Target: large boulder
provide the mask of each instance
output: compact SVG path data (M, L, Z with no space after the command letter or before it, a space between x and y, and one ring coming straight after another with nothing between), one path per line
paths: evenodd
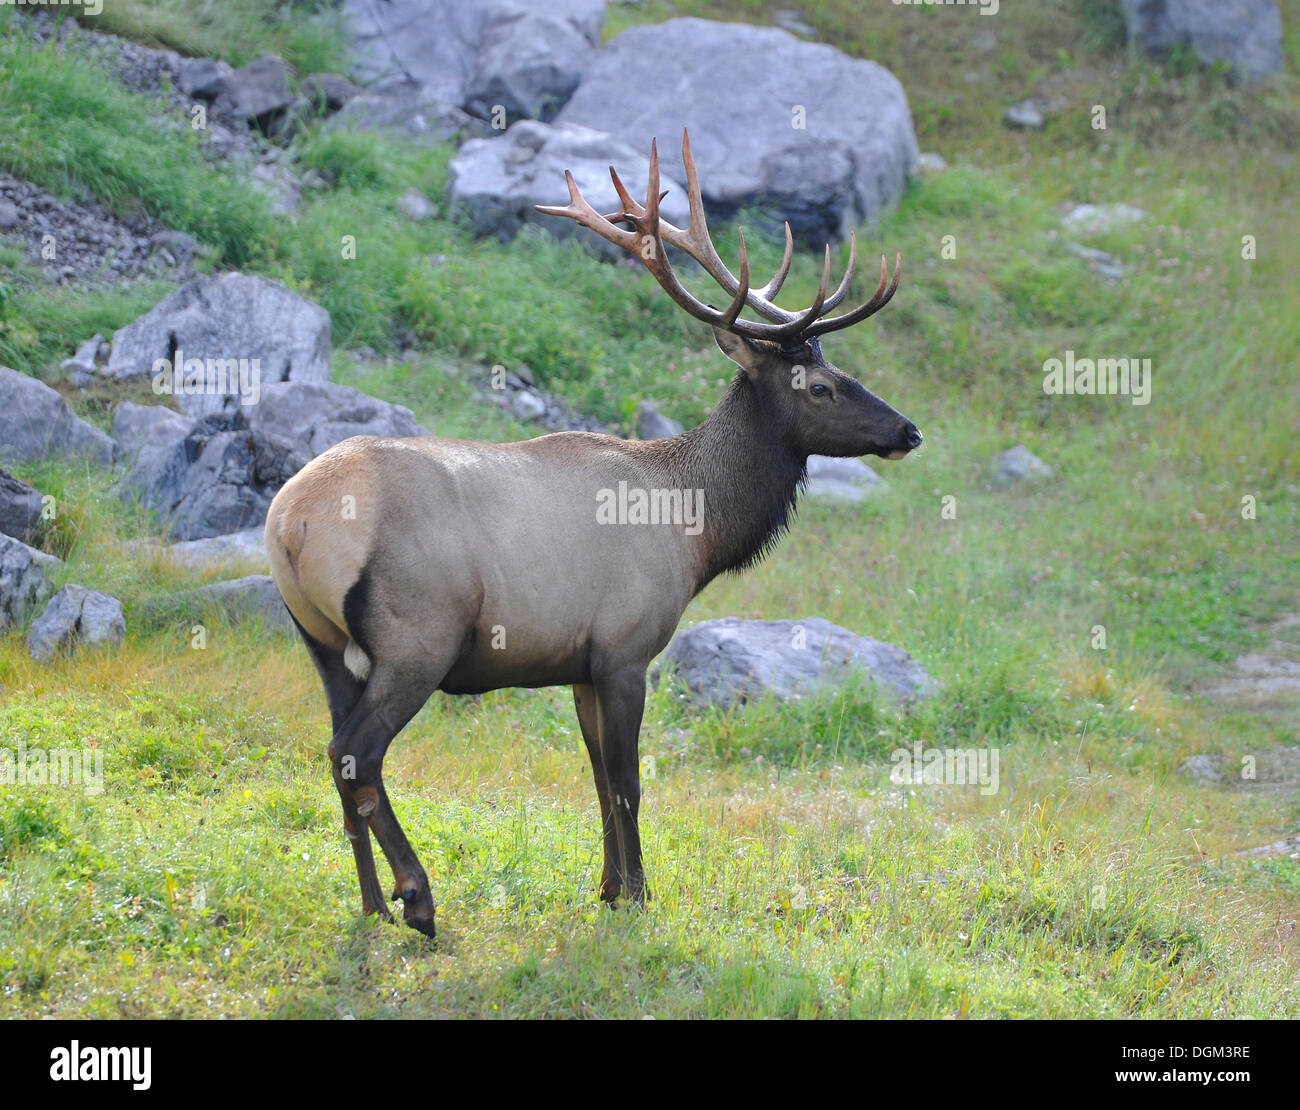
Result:
M465 213L476 233L508 240L526 223L540 223L558 237L579 234L603 251L617 253L615 248L571 220L536 213L534 204L568 204L564 173L571 170L582 194L599 212L609 212L621 207L608 170L612 163L633 195L643 198L649 165L648 150L636 150L608 133L575 124L549 124L528 120L514 124L501 138L466 141L450 164L448 193L455 210ZM661 169L661 188L670 190L660 206L663 217L683 227L689 220L685 189Z
M59 567L60 562L57 558L32 548L18 540L5 535L0 535L0 632L21 621L29 610L49 594L49 584L45 573Z
M269 571L269 561L264 542L264 527L257 526L236 532L194 540L171 543L161 543L155 540L133 541L133 550L170 560L179 566L194 570L206 570L223 567L255 567L263 571Z
M253 405L269 383L287 381L326 381L330 376L330 319L327 312L276 281L232 272L200 278L183 286L138 319L115 333L106 373L117 380L152 375L160 359L169 366L183 359L177 370L176 402L188 415L199 416ZM171 375L158 375L155 384L171 392Z
M775 228L787 218L797 236L816 245L846 237L850 229L875 218L902 195L918 155L909 106L901 84L888 70L871 61L854 59L825 44L805 42L781 29L687 18L625 30L602 49L557 120L606 130L647 151L651 137L658 137L664 168L674 172L683 124L690 128L692 147L711 216L726 217L749 205L771 211Z
M259 618L268 625L288 630L292 630L292 621L271 576L256 574L212 583L166 600L200 611L212 608L231 619Z
M106 434L77 417L59 394L43 383L8 367L0 366L0 461L33 461L59 455L86 457L100 464L112 463L115 453L114 443Z
M371 397L355 389L330 383L290 382L267 386L260 401L247 416L256 454L257 481L276 489L310 460L336 444L355 435L375 435L401 438L431 434L416 422L410 409Z
M489 129L486 124L473 119L456 105L440 99L424 90L417 84L411 83L404 86L391 86L382 91L372 91L354 97L324 124L324 130L386 131L395 133L404 141L420 140L431 143L441 143L463 134L487 134Z
M755 700L769 694L782 701L840 686L854 673L867 679L892 700L909 700L932 694L935 684L923 667L902 648L858 635L819 617L796 621L770 621L724 618L704 622L677 633L652 669L651 678L656 684L666 668L683 684L695 705L729 708L735 703Z
M27 640L29 655L38 662L47 662L60 652L102 645L120 646L125 636L125 621L121 602L112 596L77 585L66 585L55 595L29 629Z
M43 510L42 496L37 490L0 467L0 533L21 540L30 540L38 530Z
M1281 19L1276 0L1120 0L1130 41L1161 58L1180 46L1189 46L1204 63L1226 62L1235 78L1244 82L1257 81L1281 70L1284 62Z
M497 104L504 108L509 120L525 117L550 119L574 90L591 61L603 30L605 0L419 0L344 0L344 21L352 40L355 75L365 84L381 89L398 84L415 84L432 98L488 118Z
M857 458L846 458L812 455L807 459L806 468L807 478L806 491L809 498L846 503L859 503L871 494L882 493L889 488L882 478L870 467Z
M155 513L172 539L191 540L220 535L259 524L264 518L272 495L256 481L253 439L238 419L216 416L198 422L158 406L143 406L124 401L115 412L114 431L129 466L117 492L123 499L136 500Z

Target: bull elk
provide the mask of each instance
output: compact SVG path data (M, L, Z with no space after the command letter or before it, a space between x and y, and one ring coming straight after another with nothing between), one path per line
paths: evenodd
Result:
M818 337L863 321L888 303L898 286L901 255L889 285L884 257L876 294L854 310L829 317L848 293L857 255L853 238L846 275L829 295L830 247L813 304L797 313L773 303L789 270L793 245L788 223L783 260L771 282L753 289L742 232L738 278L723 264L710 239L688 136L683 137L690 217L686 230L661 220L657 148L652 144L645 204L634 201L610 167L623 210L604 217L588 204L567 172L570 204L538 211L574 220L639 259L673 301L712 328L717 345L739 367L720 405L702 424L676 437L642 442L583 432L563 432L505 445L439 438L353 437L320 455L284 485L270 508L264 536L274 579L323 682L332 719L331 766L355 860L365 913L388 918L369 838L373 830L392 870L407 925L433 937L435 908L427 876L394 813L382 779L382 762L392 741L434 692L470 695L500 688L571 685L580 729L590 756L603 824L602 900L646 897L640 840L638 746L649 663L667 644L690 600L720 573L746 569L765 556L787 526L811 455L902 457L922 442L913 423L823 358ZM696 528L661 516L611 523L600 502L613 492L702 491L703 513ZM665 243L692 257L730 298L722 310L698 300L674 274ZM745 307L763 319L741 319Z

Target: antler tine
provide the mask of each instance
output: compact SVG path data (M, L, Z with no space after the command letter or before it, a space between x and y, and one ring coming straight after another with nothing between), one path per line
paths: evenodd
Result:
M736 295L719 325L726 330L731 330L748 297L749 290L750 270L742 228L739 232L740 271L739 285Z
M782 325L777 330L776 337L784 346L791 341L802 342L808 335L811 325L823 311L830 279L831 264L829 243L824 249L824 263L817 294L811 306L804 312L793 317L788 324Z
M615 189L623 207L619 213L605 215L606 219L612 222L624 218L625 214L641 214L642 206L629 195L614 166L610 164L609 171Z
M541 213L569 218L592 230L613 244L631 250L635 250L636 233L618 228L609 220L596 211L582 196L570 171L566 170L565 175L571 202L567 207L534 205L535 209Z
M793 245L793 238L790 225L787 220L784 225L785 237L785 244L783 257L776 273L770 281L755 292L765 300L771 301L780 290L788 273L792 261Z
M888 275L885 258L882 254L880 283L872 298L855 310L837 317L822 319L811 325L804 334L807 339L851 326L872 315L886 305L892 298L897 289L901 275L902 266L901 252L896 254L896 262L893 278L886 291L885 286Z
M831 311L841 303L848 291L856 268L856 232L850 232L850 246L849 259L844 276L835 291L826 301L823 307L823 313Z

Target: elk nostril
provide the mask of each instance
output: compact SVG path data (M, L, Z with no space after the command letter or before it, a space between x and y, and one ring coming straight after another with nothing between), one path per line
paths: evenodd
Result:
M918 429L913 424L908 424L904 434L906 443L909 449L914 449L922 444L922 436Z

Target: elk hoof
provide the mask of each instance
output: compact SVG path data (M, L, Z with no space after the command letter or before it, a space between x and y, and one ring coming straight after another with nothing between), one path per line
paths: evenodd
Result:
M405 917L405 924L431 939L436 939L436 931L434 917L431 915L427 917Z

